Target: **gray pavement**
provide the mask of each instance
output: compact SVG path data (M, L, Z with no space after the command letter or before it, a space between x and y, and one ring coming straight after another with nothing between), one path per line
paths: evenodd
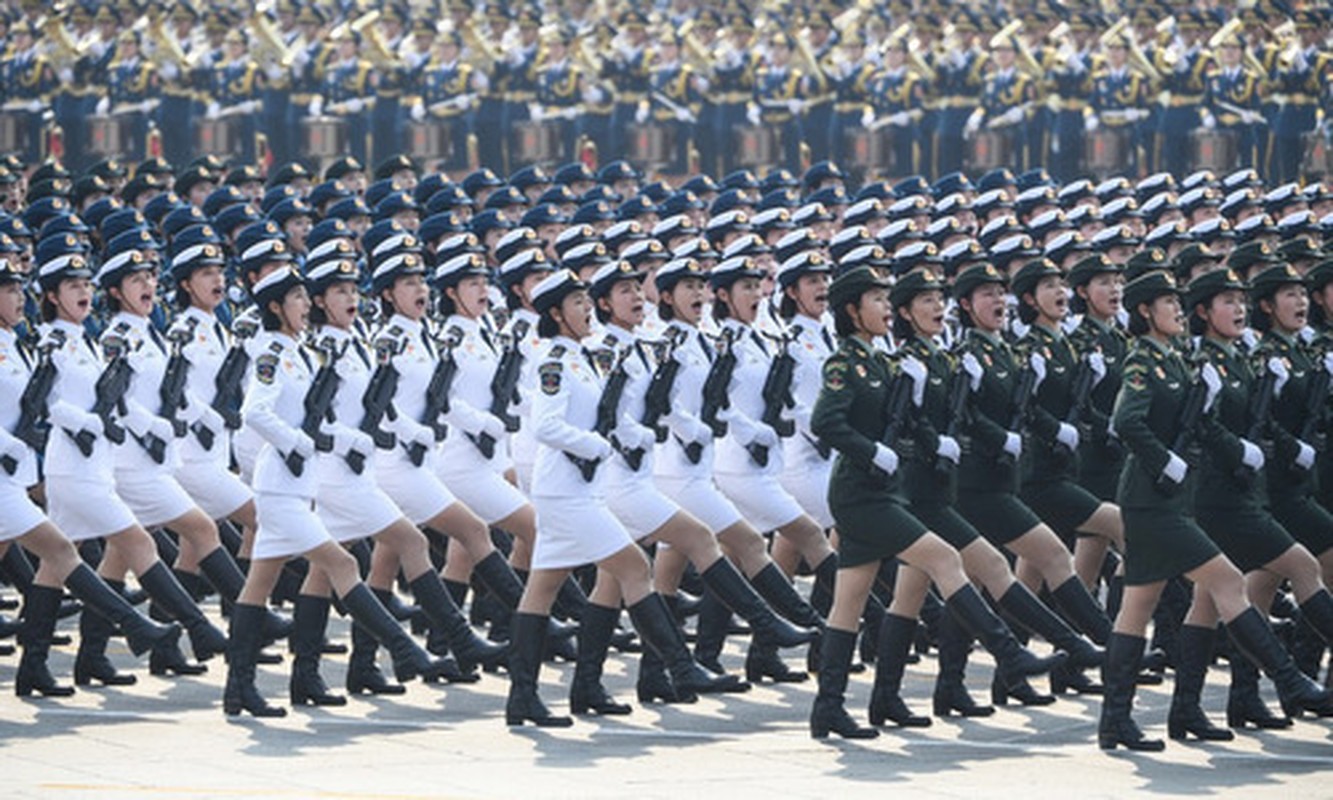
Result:
M0 769L4 797L83 798L261 797L284 798L496 798L525 797L746 798L898 796L1068 798L1122 797L1134 790L1166 796L1333 797L1333 724L1308 719L1278 734L1244 733L1233 743L1206 746L1169 743L1166 753L1151 756L1105 755L1094 745L1098 699L1070 698L1043 709L1004 709L982 721L937 720L929 730L889 731L874 742L812 742L804 725L815 684L757 687L748 694L703 699L695 705L638 707L630 717L580 720L565 730L507 729L502 721L506 679L491 675L470 686L411 685L405 697L353 700L343 708L293 711L285 720L226 720L219 705L225 668L220 658L198 679L155 679L121 647L112 658L141 676L134 688L86 690L67 700L18 700L11 694L16 657L0 659ZM1163 735L1170 685L1141 689L1137 717L1151 735ZM905 693L916 710L927 712L935 661L929 657L909 669ZM635 657L612 654L607 669L607 685L621 700L632 701ZM562 712L572 665L547 666L542 673L543 697ZM285 665L261 667L261 689L272 702L287 702ZM1205 706L1219 723L1225 701L1226 666L1211 671ZM853 676L848 705L862 721L872 676ZM969 682L979 700L985 696L991 661L977 652ZM53 650L51 667L64 682L72 673L73 647ZM341 685L346 656L327 657L324 672L331 685ZM739 670L743 653L733 645L723 659ZM330 633L345 640L346 622L334 619Z

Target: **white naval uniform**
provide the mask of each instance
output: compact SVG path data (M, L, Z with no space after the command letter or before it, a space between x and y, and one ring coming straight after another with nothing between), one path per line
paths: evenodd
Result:
M12 540L29 532L46 520L46 516L32 501L26 490L38 482L38 453L12 433L21 416L20 400L35 366L35 355L29 353L12 330L0 329L0 455L8 455L15 462L15 470L12 474L0 468L0 542Z
M378 485L375 478L375 449L371 441L362 455L365 464L359 475L349 466L346 452L324 452L317 456L319 482L315 508L330 535L338 542L349 542L379 533L403 517L401 510ZM340 353L335 369L339 377L339 385L333 403L334 429L358 429L364 416L363 398L375 366L367 345L353 333L326 325L315 333L316 339Z
M165 340L151 325L150 319L121 311L113 316L100 341L104 354L109 360L119 351L123 351L132 368L132 376L124 399L126 411L123 422L127 432L124 442L112 447L116 491L144 528L154 528L183 516L195 507L191 498L173 477L179 462L174 432L169 422L160 416L160 390L168 359ZM154 434L165 443L164 461L160 465L151 457L142 441Z
M102 434L102 424L90 414L96 400L96 384L103 368L101 349L83 327L64 320L57 320L42 327L42 339L52 346L51 358L56 368L56 377L47 403L52 429L47 445L44 463L49 514L53 523L72 541L76 542L121 532L133 526L135 519L130 509L115 492L114 460L111 444ZM96 434L91 454L85 457L68 431L76 432L86 428Z
M433 431L421 421L426 405L426 392L439 357L431 334L421 323L396 313L375 336L374 345L377 361L389 360L398 372L398 384L394 402L398 418L390 424L399 444L393 451L381 451L376 454L375 474L379 485L414 525L422 525L456 502L455 497L439 479L434 470L434 461L439 455ZM425 459L420 466L412 464L407 448L415 441L427 447Z
M532 391L531 423L538 446L533 472L533 501L537 515L537 534L532 563L533 569L562 569L598 562L633 544L631 536L606 506L604 469L600 465L589 482L566 454L586 459L599 459L603 465L613 452L609 441L593 432L603 381L592 360L578 343L564 336L552 339L535 368L538 384Z
M811 415L821 387L823 364L836 348L834 339L827 327L818 320L798 314L787 327L792 338L788 351L796 361L791 392L795 407L789 412L796 425L796 434L784 441L784 469L780 477L781 484L797 501L809 516L825 529L834 525L827 497L833 462L832 455L822 455L817 446L818 438L810 428Z
M452 353L457 369L451 389L447 416L448 432L436 462L436 474L458 498L489 525L495 524L527 505L528 499L502 475L511 463L506 453L509 436L500 420L490 413L491 394L490 385L500 361L500 344L482 322L459 315L452 315L444 324L445 339L452 342ZM496 441L493 456L489 460L474 442L483 433L488 433Z
M538 316L530 310L520 308L513 311L504 329L504 333L516 344L523 358L518 384L518 402L510 405L510 413L520 418L520 429L510 437L511 455L520 489L530 496L538 443L530 426L532 399L529 395L535 386L536 368L534 364L539 352L544 346L541 338L537 334Z
M704 524L712 533L717 534L740 521L742 516L731 501L717 488L713 478L714 445L712 431L700 418L703 399L702 390L715 354L713 346L704 339L698 329L673 321L668 326L668 334L675 342L671 355L680 365L671 392L670 412L662 419L669 431L668 441L659 447L655 464L655 476L658 488ZM701 445L701 456L698 463L690 463L684 446L692 442Z
M801 506L782 486L779 479L783 471L783 443L774 430L762 421L765 406L762 391L778 345L768 340L756 329L732 318L723 323L724 334L731 336L735 365L727 390L729 407L726 411L727 434L718 441L715 465L715 482L746 519L762 531L776 530L800 518L803 513ZM768 442L768 462L762 467L753 459L747 447Z
M641 448L643 454L638 470L632 470L621 455L613 455L600 469L606 473L606 493L608 506L635 539L641 539L653 533L669 521L680 508L659 491L654 481L655 432L640 424L644 416L646 394L656 368L648 346L627 330L608 323L598 347L610 351L610 362L622 364L628 376L620 402L616 434L625 448L632 450Z
M232 447L241 478L247 484L254 488L254 475L258 455L264 444L262 437L243 420L241 427L232 437ZM249 338L242 340L241 345L246 351L249 357L243 384L249 387L253 378L256 358L267 350L269 333L258 326L256 332ZM259 310L252 305L242 313L252 318L249 322L254 323L259 317Z
M216 394L216 377L232 344L231 335L214 315L192 306L177 315L172 331L182 327L190 329L190 339L180 350L190 365L186 373L187 406L198 406L199 418L192 424L205 427L212 433L211 449L205 449L194 430L178 442L180 463L175 473L176 479L201 509L212 519L223 519L233 514L254 498L251 490L230 468L232 435L211 405Z
M304 413L304 400L313 380L315 369L314 358L291 337L281 333L269 333L265 350L256 357L242 412L246 425L264 441L255 461L254 486L256 494L257 527L252 559L290 558L307 552L330 540L330 535L313 508L318 488L317 454L312 453L306 459L300 476L294 475L284 460L306 435L301 429Z

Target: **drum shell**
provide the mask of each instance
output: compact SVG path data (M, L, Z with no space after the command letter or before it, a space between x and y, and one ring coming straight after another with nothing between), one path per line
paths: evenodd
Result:
M667 125L647 123L627 126L627 154L630 161L637 164L654 165L670 163L675 146L675 130Z
M405 151L411 158L425 160L446 158L450 156L451 146L451 123L443 121L428 121L412 122L407 124Z
M124 117L92 115L87 119L88 141L87 147L90 153L105 157L119 157L127 154L131 136L130 126L132 121Z
M1132 131L1129 127L1119 128L1103 127L1085 134L1084 143L1084 160L1086 169L1101 176L1126 169L1133 136Z
M742 166L751 168L768 166L779 163L777 133L773 128L758 126L737 126L735 130L736 162Z
M1237 136L1234 132L1217 130L1199 129L1190 134L1191 169L1196 170L1208 169L1219 174L1232 171L1238 164L1238 149Z
M526 120L514 123L513 156L520 163L546 163L556 161L559 157L561 146L560 130L554 122Z
M1014 168L1014 133L997 130L981 130L968 142L968 156L967 165L971 170L982 172L1000 168Z
M12 112L0 112L0 151L7 152L13 152L25 149L25 134L27 126L23 114Z
M865 128L844 131L844 159L851 168L866 171L880 171L892 174L898 174L898 166L895 162L894 139L894 132L887 128L872 130Z
M346 121L335 117L311 117L301 120L301 130L302 152L309 157L327 159L337 158L347 154L347 128Z
M240 131L239 120L231 118L199 119L196 124L196 149L198 153L217 155L228 155L240 153Z

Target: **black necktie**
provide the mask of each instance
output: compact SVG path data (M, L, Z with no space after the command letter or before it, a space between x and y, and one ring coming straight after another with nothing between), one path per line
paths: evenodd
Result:
M751 330L751 337L752 339L766 356L768 355L768 348L761 334L757 331Z
M484 324L479 327L481 337L486 345L493 353L496 352L493 336Z
M421 328L421 339L429 356L433 359L436 357L435 349L424 326Z
M310 357L305 348L299 345L296 348L308 371L313 374L315 371Z
M224 350L228 345L227 331L220 321L215 320L213 328L219 344Z
M32 366L31 357L28 351L28 347L22 339L16 338L15 341L16 348L20 357L28 371L31 371Z
M714 360L714 354L712 346L708 342L705 336L700 332L696 334L696 336L701 348L710 363Z
M157 329L150 323L148 327L149 336L151 340L163 354L167 354L167 349L161 335Z
M592 351L586 347L582 347L582 352L586 360L593 370L594 374L600 375L601 373L596 360Z
M98 348L94 339L91 334L85 331L83 335L83 340L88 350L96 357L99 355Z
M371 368L371 362L367 351L361 340L353 337L352 344L354 349L360 359L367 368Z
M831 351L836 350L836 348L832 337L827 328L820 326L820 334L823 341L827 348Z

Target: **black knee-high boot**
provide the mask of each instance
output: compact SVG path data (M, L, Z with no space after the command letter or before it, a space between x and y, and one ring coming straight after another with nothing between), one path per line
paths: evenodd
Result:
M908 655L916 634L917 620L887 612L878 631L874 682L869 707L869 719L872 726L879 727L889 722L901 727L929 727L931 722L930 718L913 714L901 697L900 690ZM821 695L823 691L823 664L821 664L820 681Z
M197 605L188 595L165 564L159 561L140 576L140 582L156 603L173 618L181 622L188 632L196 659L205 661L227 650L227 639L225 634L209 622ZM263 635L262 626L258 634Z
M118 627L125 634L132 652L137 655L158 647L173 644L182 631L175 623L160 625L137 612L124 598L123 592L105 582L86 564L81 564L65 579L66 587L86 606L80 620L80 645L75 664L75 681L77 685L87 685L95 680L105 685L133 685L136 676L119 674L105 654L106 643Z
M570 689L570 709L573 714L623 715L631 713L630 706L616 702L608 693L602 683L603 668L612 634L620 617L620 609L602 606L590 602L582 609L578 639L578 654L575 670Z
M653 592L627 609L636 630L647 648L654 649L669 671L672 684L678 694L691 694L734 693L748 691L751 686L728 675L715 675L698 664L692 657L673 614L660 594Z
M298 596L294 604L292 631L289 638L293 658L289 689L291 701L294 706L308 705L321 706L341 706L346 704L346 697L332 694L319 672L321 650L328 619L330 604L329 598L302 594Z
M364 693L375 695L400 695L406 693L406 687L400 684L390 683L378 667L377 660L378 642L368 630L353 621L351 635L352 645L345 682L346 689L350 694L357 695Z
M343 606L354 620L368 631L388 650L393 660L395 675L400 682L419 676L424 680L429 681L444 676L448 666L433 659L421 648L389 613L364 583L359 583L340 598Z
M1175 740L1186 740L1190 734L1204 741L1231 741L1234 737L1232 731L1212 725L1201 707L1201 696L1216 634L1215 628L1184 624L1177 633L1178 651L1175 672L1175 682L1168 718L1168 736Z
M706 590L701 600L701 607L696 622L696 635L694 651L694 658L700 665L716 674L723 674L725 670L720 663L720 657L732 619L732 613L711 588Z
M636 694L641 703L661 702L669 704L678 703L694 703L698 695L679 693L672 684L666 670L665 664L659 654L652 647L644 647L641 654L636 684ZM678 628L680 624L676 596L662 596L666 603Z
M63 590L34 583L26 590L21 618L22 627L19 636L22 654L15 679L16 696L26 697L36 693L44 697L67 697L74 694L73 687L58 685L48 670L47 659L63 594Z
M856 632L825 628L821 638L820 670L818 676L818 693L811 710L810 729L812 738L825 739L833 732L846 739L874 739L880 734L874 727L861 727L845 710L845 693L848 680L848 672L856 642ZM892 619L894 615L889 615L886 620Z
M460 669L465 673L471 673L476 665L492 668L503 662L507 648L507 644L489 642L476 635L437 573L429 570L410 582L410 588L420 608L430 621L432 630L438 631L446 638L450 649L459 662Z
M977 591L970 584L966 584L946 600L946 609L955 616L974 637L979 639L996 660L998 669L1007 685L1013 687L1027 677L1046 673L1065 662L1068 657L1061 651L1047 657L1039 657L1022 646L1001 619L990 609Z
M1259 693L1259 672L1257 666L1236 652L1229 662L1231 676L1226 713L1228 726L1233 729L1243 729L1249 726L1265 730L1286 729L1293 725L1291 718L1274 715L1264 702Z
M235 716L245 711L256 717L285 717L286 709L270 706L259 693L255 684L257 656L262 645L263 629L266 607L237 603L233 608L230 624L230 634L227 651L228 674L224 690L223 709L226 715Z
M508 667L510 687L506 705L506 725L519 727L529 720L540 727L569 727L573 721L570 717L553 715L541 700L538 691L538 680L548 627L548 618L544 615L516 612L511 616Z
M1263 669L1276 686L1284 713L1293 718L1308 710L1323 715L1333 714L1333 694L1319 686L1298 669L1260 613L1251 607L1227 624L1226 628L1233 641L1242 654Z
M200 570L204 577L217 590L225 605L233 605L244 586L245 574L226 548L220 546L202 558L199 563ZM265 643L271 643L291 635L292 621L268 609L265 617L264 636Z
M968 692L965 683L965 674L968 657L972 647L973 638L952 615L945 615L940 624L938 647L938 671L932 701L934 716L947 717L955 713L963 717L983 717L993 715L995 706L977 704Z
M1166 748L1162 740L1146 738L1131 716L1139 663L1147 643L1144 638L1113 632L1108 642L1107 653L1103 666L1104 693L1098 731L1099 747L1104 750L1113 750L1122 745L1131 750L1157 752Z

